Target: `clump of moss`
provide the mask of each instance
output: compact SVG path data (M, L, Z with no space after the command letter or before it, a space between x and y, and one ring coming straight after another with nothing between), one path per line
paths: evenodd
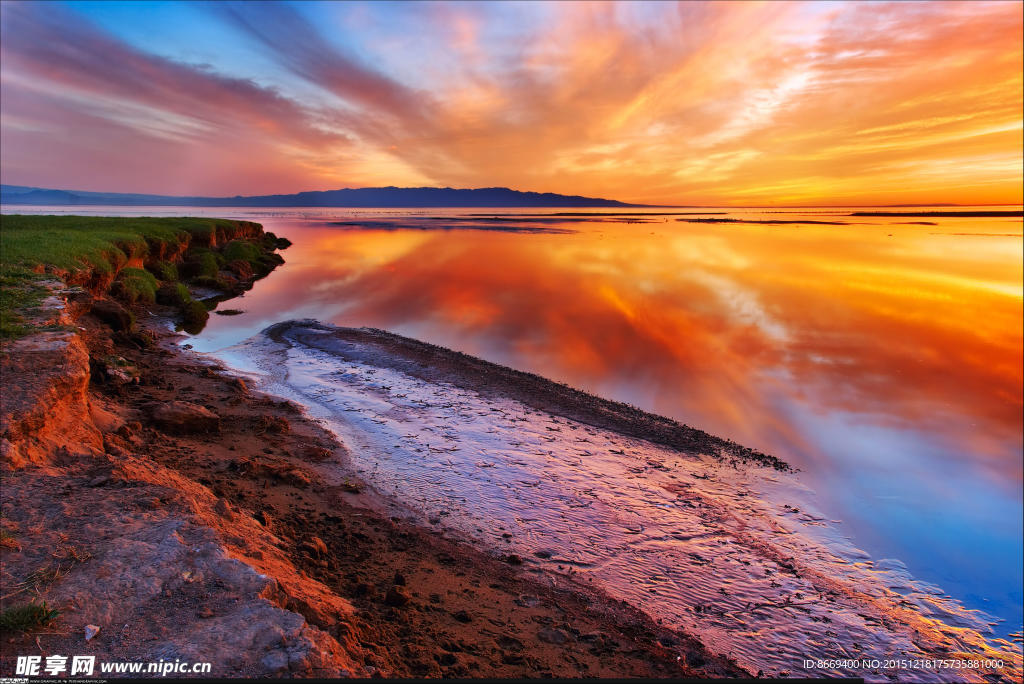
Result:
M203 277L216 278L217 274L220 269L221 263L216 253L208 250L201 250L194 254L187 264L193 277Z
M156 293L158 285L155 277L148 271L136 268L124 268L121 272L119 279L123 296L129 302L155 303L156 299Z
M158 303L180 307L192 299L191 294L188 289L183 283L177 282L166 283L157 290L156 297Z
M224 291L230 290L230 284L220 276L208 277L210 276L199 276L192 279L191 281L194 285Z
M160 261L146 268L159 280L166 282L174 282L180 279L177 268L173 263L166 261Z
M40 604L32 603L16 607L0 612L0 632L26 632L30 630L46 626L53 622L60 614L59 610L50 608L45 601Z
M226 262L238 260L247 261L251 263L259 260L263 254L263 250L253 242L245 240L231 240L224 248L222 253Z
M196 334L201 331L209 318L209 311L203 303L194 299L191 299L181 307L183 319L183 329L190 334Z

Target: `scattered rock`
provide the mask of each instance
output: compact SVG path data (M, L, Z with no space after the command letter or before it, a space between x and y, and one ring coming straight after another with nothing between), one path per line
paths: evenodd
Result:
M174 401L169 403L158 405L152 413L153 420L163 431L181 434L220 432L220 417L204 407L186 402Z
M328 556L328 548L323 540L316 536L312 536L309 540L303 543L303 547L312 557L321 558Z
M540 630L539 630L537 635L540 640L548 643L558 645L565 644L568 640L568 635L562 630L554 628L545 628Z
M90 312L102 322L107 324L115 331L130 331L134 324L134 320L132 314L125 308L115 301L107 299L101 299L93 302Z
M511 650L518 651L523 649L523 644L520 640L508 635L501 635L496 640L497 645L504 650Z
M270 515L264 511L259 511L254 515L254 519L267 529L272 529L272 519Z
M402 607L409 603L410 598L403 588L395 586L389 589L385 596L384 601L386 605L394 607Z
M90 624L86 624L84 628L85 641L89 641L96 636L99 632L101 628L98 626Z
M288 659L285 653L276 649L264 656L261 662L264 668L271 673L278 673L288 669Z
M129 369L120 367L107 367L106 370L107 379L114 385L118 387L126 385L138 383L138 377L132 375Z
M244 260L239 259L230 262L225 266L228 270L235 274L241 279L251 279L254 275L252 267L250 263Z
M303 457L308 460L318 462L325 460L331 456L332 454L331 450L315 445L307 445L302 452Z
M287 419L279 416L265 415L259 417L257 428L258 432L268 432L276 434L284 434L290 432L291 426Z
M225 500L219 498L214 506L214 511L219 515L229 521L233 519L234 515L232 511L225 501Z

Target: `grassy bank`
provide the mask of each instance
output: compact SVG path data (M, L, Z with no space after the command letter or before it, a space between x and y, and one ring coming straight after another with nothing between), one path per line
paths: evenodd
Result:
M72 216L6 215L0 217L0 338L17 338L33 330L32 313L49 291L40 282L56 277L71 285L81 285L98 295L110 294L126 304L162 302L179 307L188 326L202 325L208 313L203 305L193 299L185 283L232 292L244 287L246 282L265 274L284 261L272 251L288 244L254 223L210 218L94 217Z

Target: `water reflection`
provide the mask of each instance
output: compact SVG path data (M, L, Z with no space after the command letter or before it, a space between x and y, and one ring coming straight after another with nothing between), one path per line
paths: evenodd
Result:
M673 216L651 217L648 223L585 222L543 224L557 232L522 234L489 231L357 230L332 226L318 217L261 219L266 226L293 239L287 263L239 301L245 316L214 319L195 345L206 350L227 346L285 317L311 317L342 325L379 327L475 354L663 413L781 457L802 468L854 534L876 556L900 557L917 573L991 611L1020 625L1022 433L1022 277L1020 220L1003 218L934 218L935 225L914 225L897 218L849 218L809 212L783 219L861 221L852 225L713 224L677 222ZM755 219L779 220L778 214L751 215Z

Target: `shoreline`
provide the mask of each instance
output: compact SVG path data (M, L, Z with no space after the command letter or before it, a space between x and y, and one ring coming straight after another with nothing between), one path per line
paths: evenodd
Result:
M440 529L402 514L409 506L352 469L357 445L340 439L306 408L254 390L236 373L178 345L164 324L175 308L165 307L142 317L136 334L112 329L110 316L98 317L95 295L57 291L54 319L64 328L14 343L20 364L13 367L5 345L4 367L49 402L49 412L21 422L21 431L3 433L3 598L34 595L62 612L54 624L21 637L3 634L10 645L0 659L0 672L13 671L13 656L28 653L93 653L111 660L152 660L175 657L213 661L227 649L234 655L213 675L522 677L527 676L744 677L753 672L712 651L704 634L667 625L636 604L594 588L568 573L543 571L528 553L494 554L502 546L481 549L457 529ZM707 456L723 468L747 467L782 474L792 470L782 461L693 428L526 373L381 330L336 328L311 321L289 321L269 327L263 336L282 346L296 339L311 350L382 368L446 392L449 387L495 401L511 401L537 412L682 454ZM782 554L750 537L745 544L785 583L804 581L837 592L832 578L818 576L802 556ZM907 614L882 609L870 624L916 624ZM726 505L714 511L741 530L752 522ZM681 502L706 505L699 488L672 490ZM966 633L956 653L988 652ZM789 600L753 606L791 611ZM84 638L86 624L101 628L98 637ZM929 644L946 639L927 630Z
M348 459L348 449L293 404L250 389L242 379L176 345L180 335L166 328L178 316L175 304L127 305L105 298L118 275L53 272L52 276L86 284L77 290L54 283L29 322L38 330L3 345L4 376L16 391L5 391L3 404L0 599L5 618L30 605L55 613L23 629L4 629L0 673L13 672L17 655L88 654L100 661L211 661L214 676L735 677L749 674L729 660L709 653L696 639L658 625L642 612L564 577L534 576L533 570L389 514L390 505L358 481L328 482L318 476L319 466ZM187 247L180 246L175 258L187 258Z
M102 451L85 459L65 450L50 467L5 472L4 521L21 542L21 550L4 549L4 587L9 587L44 562L50 546L29 540L44 512L60 505L60 492L85 490L93 508L46 527L47 539L70 538L82 562L68 561L65 575L38 589L48 601L64 610L55 628L9 641L0 660L0 672L13 667L13 655L38 651L37 639L46 653L83 652L115 660L155 660L167 640L178 644L177 653L215 662L221 654L201 651L226 638L229 629L242 629L239 619L272 610L259 625L274 635L282 625L291 626L278 648L242 649L231 669L214 675L421 676L745 676L733 663L710 654L692 638L667 630L638 611L564 579L553 583L532 578L523 568L379 511L387 507L359 484L330 485L317 478L315 465L346 457L346 448L291 404L245 388L244 381L172 344L177 334L145 326L159 341L153 350L114 342L101 323L83 317L81 334L90 353L115 351L137 371L140 382L127 390L113 382L93 382L89 391L92 414L107 416ZM115 561L116 549L101 535L86 535L118 526L112 509L141 509L140 531L160 528L176 517L181 538L204 538L224 555L213 566L230 558L273 580L273 589L256 591L242 615L234 605L247 599L238 588L224 589L225 579L193 560L162 559L168 575L159 594L142 602L146 610L139 616L134 575L145 576L152 558L117 558L116 573L125 578L127 595L98 602L82 595ZM154 407L176 399L215 409L221 425L217 431L174 434L154 420ZM78 621L100 626L100 634L86 643ZM179 579L181 565L200 568L191 581ZM306 640L311 646L297 651L292 643Z

